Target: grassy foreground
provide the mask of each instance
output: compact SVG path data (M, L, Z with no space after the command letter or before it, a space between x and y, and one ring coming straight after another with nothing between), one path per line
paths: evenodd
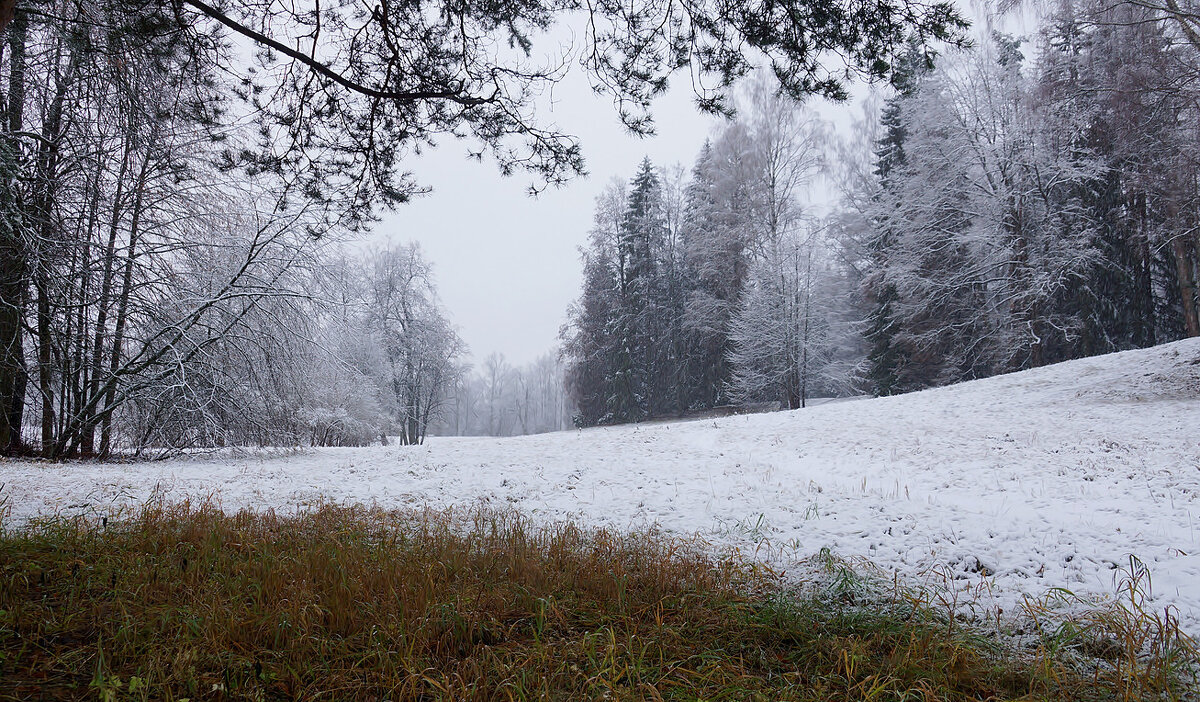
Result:
M1176 645L1130 655L1122 652L1119 635L1097 639L1063 627L1020 648L991 639L910 598L865 605L853 595L854 573L828 558L829 583L800 591L786 589L768 571L731 560L714 562L701 546L646 533L622 534L563 525L542 528L512 513L395 512L325 506L295 516L255 513L228 515L208 506L156 503L125 519L99 524L64 518L47 519L0 535L0 699L196 700L201 699L458 700L817 700L1159 699L1190 695L1179 676L1179 661L1195 652ZM1096 640L1109 642L1094 665L1080 665L1077 651Z

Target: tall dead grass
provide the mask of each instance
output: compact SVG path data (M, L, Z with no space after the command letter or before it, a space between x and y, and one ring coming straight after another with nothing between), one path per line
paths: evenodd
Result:
M826 700L1147 699L1188 695L1179 677L1159 676L1136 655L1119 679L1085 672L1047 646L1031 655L1014 653L919 606L866 608L829 595L801 595L785 588L770 572L732 559L713 559L704 545L648 532L620 533L565 524L539 525L519 514L478 509L469 512L403 511L324 506L293 515L251 512L228 515L210 505L158 501L118 520L46 519L0 535L0 699L195 700L199 699L470 700Z

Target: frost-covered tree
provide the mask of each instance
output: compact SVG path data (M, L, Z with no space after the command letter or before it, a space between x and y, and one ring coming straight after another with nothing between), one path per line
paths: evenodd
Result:
M615 181L598 197L589 247L583 251L584 284L580 297L568 311L569 320L562 333L566 362L566 383L577 412L576 423L587 426L616 421L612 411L613 381L617 377L620 358L618 315L621 310L620 282L625 274L618 253L622 219L627 207L627 195L623 184Z
M1099 169L1086 153L1056 149L1046 110L1031 98L1034 83L1025 75L1018 42L999 35L987 49L971 53L963 64L935 72L907 102L902 124L906 132L904 162L894 167L872 220L890 237L881 277L895 291L893 343L905 350L906 365L896 375L901 390L1039 365L1077 339L1084 321L1064 303L1095 258L1090 225L1070 196Z
M706 408L730 403L727 391L730 374L730 323L740 304L740 297L747 279L754 232L750 223L753 202L745 155L744 127L738 123L723 131L715 143L706 143L698 156L687 188L683 221L684 263L686 282L682 324L688 338L687 375L689 390L688 409Z
M1078 197L1096 226L1095 241L1102 255L1079 302L1090 318L1085 340L1090 353L1147 345L1185 335L1200 335L1196 286L1199 259L1193 233L1200 208L1197 203L1197 97L1200 86L1200 54L1178 42L1177 25L1152 5L1099 3L1074 0L1062 2L1048 20L1042 35L1042 99L1058 110L1063 142L1072 148L1085 149L1101 161L1105 171Z
M568 358L568 384L582 425L635 421L678 410L685 398L677 386L684 343L680 315L683 304L682 249L676 227L681 216L669 207L660 172L646 158L627 188L613 186L599 199L590 247L584 253L585 289L570 314L571 319L564 333L564 349Z
M532 434L563 430L571 427L572 412L569 406L565 385L565 367L557 354L550 353L522 366L512 366L499 354L490 354L478 369L463 372L453 387L443 418L431 427L430 433L438 435L480 435L503 436Z
M637 421L659 413L667 390L663 382L663 324L668 318L664 297L662 254L668 230L661 178L647 157L630 183L625 211L621 221L617 244L618 284L618 306L614 320L616 350L609 410L615 421Z
M621 215L616 217L612 197L599 203L592 243L585 255L585 285L565 333L570 386L581 424L633 421L653 416L670 416L758 398L765 392L735 381L737 363L750 364L756 345L745 335L769 331L746 321L774 305L791 312L805 295L829 295L829 286L809 286L803 294L777 282L788 248L806 225L805 190L820 170L824 127L814 114L781 93L773 80L761 74L747 89L739 117L702 148L686 184L665 178L645 160L629 186ZM814 269L830 272L831 260L813 262ZM752 312L746 294L755 291ZM797 284L807 285L808 277L800 276Z
M835 395L845 390L849 373L843 362L846 339L850 333L843 310L847 289L844 276L832 264L820 240L820 231L788 231L767 245L763 255L756 259L741 307L733 322L731 335L733 344L731 394L739 404L774 402L787 409L804 408L810 397Z
M876 198L889 199L897 183L890 177L893 170L905 163L904 143L907 133L903 116L906 101L914 96L922 81L933 67L933 56L911 43L895 71L895 94L884 103L879 118L878 137L869 140L873 147L872 178L866 178L863 172L851 175L852 181L846 184L846 198L857 219L851 227L861 235L851 248L851 257L858 262L860 304L865 315L864 337L867 342L864 377L869 388L875 395L889 395L901 389L899 376L909 354L895 339L899 330L894 307L897 296L895 286L885 275L892 239L886 218L879 218ZM843 243L850 243L849 230L843 229ZM846 162L855 163L852 156Z
M1036 58L1028 59L1023 41L996 33L978 49L943 56L936 71L916 60L912 78L883 107L872 181L856 180L838 225L847 253L862 277L861 294L869 348L866 381L874 392L885 394L1034 366L1083 355L1178 338L1195 328L1195 255L1191 238L1179 235L1196 211L1194 189L1195 129L1181 126L1194 92L1178 51L1163 37L1168 26L1144 9L1079 2L1065 2L1048 18Z
M442 313L433 283L431 266L423 257L417 244L407 244L372 252L368 283L367 318L383 349L388 371L386 378L392 392L399 439L402 444L418 444L424 441L430 422L441 413L458 368L455 360L463 353L463 343Z
M835 332L825 309L833 302L825 298L832 291L824 279L833 277L824 249L818 244L813 215L807 211L809 186L823 168L826 125L807 108L779 92L767 77L761 74L748 86L742 129L734 131L744 141L742 173L750 207L744 222L752 234L747 241L751 256L751 272L731 326L732 397L742 404L776 399L789 408L803 407L813 389L826 390Z

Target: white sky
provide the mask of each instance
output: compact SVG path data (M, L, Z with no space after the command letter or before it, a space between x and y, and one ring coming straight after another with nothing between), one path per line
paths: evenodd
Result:
M554 348L568 305L578 296L582 280L579 247L586 244L595 198L613 177L631 178L644 155L660 166L680 163L689 169L698 150L718 121L700 114L693 106L691 90L682 85L659 99L654 112L659 134L645 139L630 135L620 122L611 101L593 94L582 71L575 70L556 88L550 112L538 118L580 138L589 175L531 198L526 192L531 176L521 173L505 179L491 161L476 162L466 157L467 144L449 140L402 167L413 171L418 181L433 188L433 193L402 206L379 222L367 242L418 241L433 265L441 299L477 363L495 350L519 365Z
M654 113L659 134L645 139L630 135L621 124L610 100L593 94L582 71L576 67L556 88L547 113L537 115L542 125L550 123L581 140L589 175L532 198L525 193L531 178L523 173L505 179L488 159L480 163L466 158L467 144L448 140L402 167L413 172L420 183L433 187L433 193L399 208L376 225L367 243L418 241L434 266L436 282L444 305L477 363L494 351L504 354L511 363L525 363L556 347L558 332L569 304L579 295L582 278L579 248L586 244L595 198L613 178L630 179L641 159L648 155L658 167L679 163L689 170L703 142L721 122L696 111L686 73L676 76L670 91L656 102ZM861 106L852 102L837 107L826 102L816 108L842 130L861 114Z

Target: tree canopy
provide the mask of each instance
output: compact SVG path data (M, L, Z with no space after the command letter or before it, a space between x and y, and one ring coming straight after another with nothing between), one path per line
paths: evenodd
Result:
M269 0L125 0L123 5L141 31L179 34L236 81L238 94L247 101L263 135L257 145L230 151L230 164L279 171L298 195L340 204L343 224L359 225L380 207L404 201L422 189L412 174L395 172L402 160L444 136L469 140L476 155L491 154L504 174L531 172L533 192L585 172L579 141L535 114L537 96L564 76L576 57L598 93L611 97L626 127L640 135L654 132L651 103L675 73L686 73L701 111L730 113L729 90L758 63L768 62L786 92L796 98L812 94L844 99L847 81L855 77L891 80L908 45L960 40L966 23L949 2L821 0L645 0L465 2L458 0L400 0L279 3ZM556 27L570 28L580 39L576 47L563 50L554 34ZM547 59L535 52L543 43L552 48Z

